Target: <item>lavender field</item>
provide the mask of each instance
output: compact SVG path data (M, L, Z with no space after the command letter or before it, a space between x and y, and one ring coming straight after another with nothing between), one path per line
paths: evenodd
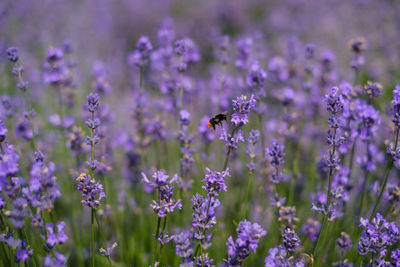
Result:
M0 5L0 266L179 266L183 267L242 266L291 267L316 266L400 266L400 2L396 0L325 0L232 0L228 1L158 0L37 0L1 0Z

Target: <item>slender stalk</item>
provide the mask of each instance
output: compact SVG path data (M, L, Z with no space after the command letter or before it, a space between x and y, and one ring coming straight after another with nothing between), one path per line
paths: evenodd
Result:
M247 210L249 198L250 193L252 184L252 179L255 177L252 175L250 175L248 179L247 189L245 205L243 217L243 219L245 219L247 215Z
M95 239L94 234L94 210L92 207L91 212L91 242L92 252L91 250L92 254L92 267L96 266L95 265L95 258L94 241L94 237Z
M231 152L231 148L229 146L227 153L224 163L223 170L227 170L225 169L227 168L230 155Z
M161 234L162 232L163 236L165 235L165 231L167 222L167 217L168 216L164 217L164 221L162 230ZM159 254L158 252L157 258L157 262L160 262L161 255L163 247L163 244L161 244L160 247Z
M325 242L326 234L325 232L327 232L329 227L329 207L331 203L332 199L331 198L332 183L333 171L334 166L331 166L329 171L328 192L327 202L326 209L324 214L323 221L317 241L313 251L313 255L316 262L318 261L318 256L319 251L323 248ZM334 128L333 139L334 141L330 157L331 162L334 158L336 149L336 134L337 128ZM320 250L319 248L320 242L322 247Z
M364 174L364 180L362 186L361 198L360 203L359 209L356 210L356 215L358 216L363 213L362 212L364 203L364 201L366 193L366 189L368 182L368 178L369 178L368 174L370 173L368 171L365 167ZM368 148L370 143L370 141L367 141L366 145L367 153L367 161L366 165L370 161L372 156Z
M154 264L157 260L158 256L156 255L157 253L158 239L160 227L161 221L161 217L158 217L157 226L155 238L154 256Z
M386 187L390 173L394 163L392 158L391 157L388 161L387 166L385 171L386 175L384 175L384 179L379 195L377 199L370 217L370 222L371 222L373 218L374 218L378 208L380 202ZM396 130L396 134L395 145L394 150L397 151L397 146L398 144L400 127L397 127Z
M183 96L184 92L183 81L183 74L181 71L179 75L180 79L180 109L183 109L184 105L183 104ZM180 60L180 64L183 65L183 55L181 55Z

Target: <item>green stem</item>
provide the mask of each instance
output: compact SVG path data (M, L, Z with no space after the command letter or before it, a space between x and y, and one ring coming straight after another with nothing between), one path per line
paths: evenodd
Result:
M165 231L167 222L167 217L168 216L164 217L164 221L162 230L162 234L163 236L165 235ZM160 262L161 254L162 254L163 244L161 244L160 247L159 254L158 252L157 262Z
M158 238L159 234L160 227L161 221L161 217L158 217L157 226L155 238L154 256L154 262L155 260L154 264L157 260L158 256L156 255L157 253Z
M247 189L245 205L244 211L243 220L246 218L247 214L247 209L249 197L250 194L252 181L253 175L250 175L248 179Z
M94 236L94 210L92 207L91 212L91 239L92 255L92 267L96 266L95 265L95 258L94 241L95 237Z
M376 213L380 202L386 187L388 180L393 164L394 163L392 158L388 160L387 166L385 171L386 175L384 176L384 180L378 197L374 206L373 212L371 214L370 219L370 223L374 217ZM396 130L396 135L394 151L397 151L397 148L399 136L400 127L397 127Z
M327 203L322 225L319 233L317 242L314 248L313 255L315 259L316 263L318 260L319 244L321 243L322 249L323 247L325 242L326 234L325 232L327 232L329 227L329 207L331 203L332 199L331 198L332 182L333 170L333 166L331 166L329 172L328 190L327 195ZM334 128L333 137L334 142L330 156L330 160L331 162L334 158L336 149L336 134L337 128ZM321 241L321 237L323 238Z
M364 171L364 180L362 186L361 198L360 202L360 206L358 210L356 212L357 218L358 216L358 215L362 214L363 207L366 195L366 188L368 183L369 173L367 169L366 169ZM367 154L367 161L366 165L371 160L371 153L369 152L369 148L368 148L370 143L368 140L366 144ZM365 169L366 167L365 165Z

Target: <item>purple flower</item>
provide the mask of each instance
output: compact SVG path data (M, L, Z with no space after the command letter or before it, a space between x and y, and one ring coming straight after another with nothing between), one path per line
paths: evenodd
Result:
M89 112L93 113L97 111L99 106L99 102L100 98L98 94L96 93L91 92L86 98L87 100L87 107Z
M51 48L47 50L46 60L43 64L44 73L43 74L44 82L53 86L71 85L72 80L71 78L71 74L67 66L64 61L64 54L62 48Z
M250 98L248 101L246 96L242 95L235 100L232 100L233 107L234 113L233 113L231 121L234 126L239 127L244 125L248 123L248 119L250 111L255 108L256 104L256 100L252 94Z
M317 220L313 218L308 218L306 223L301 227L301 233L305 234L310 240L314 242L317 241L321 226L321 223Z
M224 128L220 136L220 140L223 140L225 143L226 147L231 149L235 149L238 147L238 143L239 141L244 142L245 140L244 141L243 131L239 129L240 130L235 131L233 137L232 135L227 133L225 129Z
M382 93L382 85L378 83L368 81L367 83L368 84L364 86L364 90L365 92L369 97L370 98L374 98L379 97Z
M44 266L47 267L63 267L67 266L66 263L66 257L60 253L56 251L54 253L54 257L50 254L47 255L44 260Z
M379 253L381 259L386 255L387 247L388 247L396 243L400 238L400 232L395 223L394 222L390 223L386 221L380 213L377 213L370 223L369 223L368 219L360 218L360 226L363 230L360 238L358 244L358 252L362 255L366 255L370 253L374 254Z
M142 182L144 183L152 189L158 189L158 200L153 200L153 203L150 205L154 212L160 217L166 217L169 213L173 212L175 208L181 209L182 207L181 200L174 201L172 197L173 193L174 187L168 186L178 180L178 176L176 173L173 178L169 179L169 175L166 175L165 170L158 170L153 175L153 181L150 181L144 173L142 173Z
M6 177L15 175L19 170L19 163L20 159L17 152L15 150L13 146L8 144L9 143L4 143L3 149L3 153L0 153L0 179L5 179Z
M270 249L269 248L268 255L265 259L265 267L288 267L292 266L297 267L305 267L304 263L300 260L296 260L293 256L290 256L287 250L281 245Z
M153 180L152 181L147 178L146 174L142 172L142 182L151 187L155 189L158 188L158 189L164 186L167 186L177 181L178 180L178 176L176 173L170 180L168 175L167 175L165 170L161 169L161 170L154 172L152 176Z
M129 54L128 59L128 63L131 67L135 66L140 68L144 67L148 65L150 53L153 48L151 43L148 37L146 36L141 36L138 41L136 45L136 48L133 52Z
M286 227L282 235L283 239L283 243L286 250L290 252L296 251L300 245L300 240L295 231L292 227Z
M189 112L188 111L184 109L185 110L180 110L179 115L180 113L180 124L185 125L186 125L186 126L190 124L191 120L191 116Z
M165 185L159 188L159 200L155 201L156 200L153 200L153 204L150 205L154 212L156 213L158 217L163 218L161 217L166 217L168 214L173 212L175 208L181 209L182 207L181 200L174 201L172 197L173 195L173 191L174 187L170 187L167 185Z
M262 67L260 66L259 62L255 61L257 62L253 62L250 68L246 77L246 82L248 87L253 88L261 89L264 88L264 82L266 78L266 73Z
M174 242L176 243L176 254L180 257L184 259L184 260L190 258L193 252L193 245L191 240L192 234L189 230L185 230L177 234L176 234L174 238Z
M201 181L205 182L205 185L201 187L207 192L207 194L211 197L218 196L219 192L222 191L227 191L227 186L224 179L226 176L230 176L229 172L229 168L228 168L224 171L220 172L216 171L212 171L208 168L206 168L206 172L205 178Z
M20 249L22 250L18 250L15 254L15 262L24 262L28 259L33 256L33 249Z
M341 232L341 236L336 240L336 244L338 248L342 251L344 251L350 249L353 245L352 241L349 235L343 232Z
M24 188L22 191L27 197L31 205L35 207L39 205L41 210L51 210L53 207L56 199L61 196L55 177L55 171L56 171L54 163L50 162L46 165L41 158L38 159L32 166L30 173L29 188ZM44 157L41 154L40 157Z
M279 144L277 141L273 140L269 147L265 149L265 154L268 155L267 161L271 164L274 169L274 171L270 173L270 178L271 182L275 183L279 183L283 181L287 178L284 174L284 170L282 170L282 166L283 166L285 162L284 159L285 154L284 150L284 146Z
M327 110L331 115L328 121L330 128L338 128L339 126L339 122L337 116L342 113L344 104L342 95L337 92L339 92L339 88L337 87L333 87L330 92L330 93L325 96L325 100L327 104Z
M18 50L18 48L14 47L10 47L6 50L7 56L9 61L14 62L14 63L18 61L19 57Z
M235 65L238 69L244 69L246 66L247 65L251 50L253 43L253 39L249 37L246 38L240 39L239 39L237 43L237 45L238 55L236 60Z
M357 115L358 122L360 126L358 128L358 134L360 138L362 141L366 141L371 140L373 136L378 129L379 126L381 122L379 111L375 109L372 105L369 105L364 102L356 102L360 105L358 108L359 113Z
M12 210L5 210L4 213L5 216L11 219L11 221L15 228L20 229L23 227L24 223L24 219L27 215L27 213L26 209L28 205L27 200L21 197L18 197L12 202L13 208Z
M393 120L392 120L396 127L399 127L400 125L400 86L398 83L395 87L395 88L393 91L393 95L392 106L393 104L392 112Z
M84 198L81 202L89 207L93 209L95 209L100 206L100 202L102 198L106 197L106 196L103 190L103 186L99 181L95 182L97 181L89 175L85 174L86 173L81 173L79 177L76 179L78 182L78 190L82 192L82 197Z
M260 238L266 235L267 233L261 226L256 223L252 223L246 220L240 222L237 229L238 237L234 242L231 235L226 243L228 250L228 260L224 259L225 266L241 266L241 263L250 255L250 251L256 252Z
M54 247L57 244L63 244L68 240L68 236L67 235L63 230L66 226L65 222L62 221L57 223L55 229L53 223L49 223L45 225L46 231L47 231L47 235L46 242L50 249Z
M315 44L307 44L305 48L305 58L307 59L311 59L313 58L315 54L315 50L316 48Z
M8 130L5 126L3 122L3 121L0 120L0 144L5 141L6 135L8 131Z
M193 215L192 226L196 229L194 233L194 238L198 240L202 240L206 238L205 231L213 227L216 223L215 209L219 207L220 203L218 199L211 197L211 201L209 196L208 198L203 196L196 193L192 198L193 207Z
M81 128L74 126L70 132L68 134L67 141L67 145L68 147L72 152L75 156L82 154L83 152L84 134Z

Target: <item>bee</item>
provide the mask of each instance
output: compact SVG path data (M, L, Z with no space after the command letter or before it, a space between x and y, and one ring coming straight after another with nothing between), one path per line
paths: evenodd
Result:
M222 122L225 121L227 121L227 117L226 113L220 113L211 118L210 119L208 122L208 126L209 128L213 128L215 130L217 125L222 126Z

